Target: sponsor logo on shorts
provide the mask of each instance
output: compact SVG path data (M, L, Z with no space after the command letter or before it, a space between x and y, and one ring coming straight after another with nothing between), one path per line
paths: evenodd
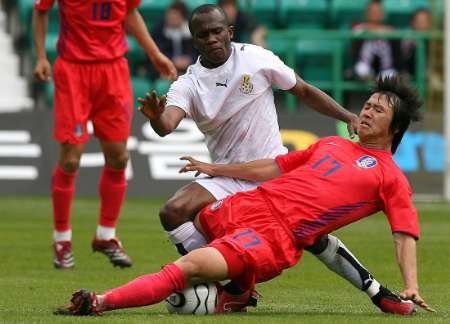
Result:
M374 157L366 155L361 157L356 161L357 166L361 168L367 169L375 167L377 165L377 161Z
M81 137L83 134L83 124L79 123L78 122L75 126L75 136L77 137Z
M214 211L221 207L221 206L223 202L223 200L219 200L215 202L214 202L210 208L211 211Z

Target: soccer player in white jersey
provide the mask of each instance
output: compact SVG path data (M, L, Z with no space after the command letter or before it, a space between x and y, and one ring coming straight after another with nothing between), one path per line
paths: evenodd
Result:
M194 45L200 54L196 63L190 66L185 74L172 84L166 96L158 97L155 91L140 100L140 110L149 120L154 130L161 136L171 133L185 116L192 118L206 137L206 143L214 163L237 163L272 157L288 152L282 143L275 109L272 85L287 91L304 101L306 105L323 114L346 122L352 135L358 124L358 117L343 108L325 93L303 81L295 72L270 51L254 45L230 42L234 31L228 24L226 16L219 6L207 4L196 8L190 18L189 25ZM160 209L161 222L170 239L182 254L205 245L207 241L191 222L197 213L208 204L240 191L254 189L259 183L223 177L198 179L178 190ZM389 309L384 308L380 300L388 300L392 293L380 285L337 237L326 235L307 249L314 254L329 268L352 283L355 287L366 292L375 304L384 311L396 312L396 302L390 302ZM232 310L240 311L248 304L256 304L254 299L242 301L238 296L243 293L231 282L224 286L224 291L219 299L219 306L239 299L242 303Z

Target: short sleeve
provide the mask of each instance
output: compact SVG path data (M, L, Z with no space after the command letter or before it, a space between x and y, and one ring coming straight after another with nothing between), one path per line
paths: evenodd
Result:
M271 84L277 87L282 90L288 90L292 88L296 85L296 76L294 70L288 66L276 55L270 51L264 49L265 53L264 57L266 64L265 73Z
M138 7L140 5L141 1L142 0L127 0L127 10L133 9Z
M411 235L416 239L419 239L420 233L418 217L417 212L412 202L412 191L408 182L404 176L397 171L393 173L394 175L383 184L381 195L384 205L384 211L386 214L391 227L392 233L399 232Z
M55 0L35 0L34 3L34 7L36 10L40 10L44 11L48 10L52 8Z
M192 105L194 89L192 89L193 86L191 81L185 76L180 76L176 81L172 83L168 91L167 96L166 107L172 106L176 106L185 111L185 112L188 117L192 117Z
M277 156L275 159L278 165L281 172L286 173L290 171L307 162L313 153L318 147L318 143L315 143L307 148L306 150L297 151L293 151L286 154Z

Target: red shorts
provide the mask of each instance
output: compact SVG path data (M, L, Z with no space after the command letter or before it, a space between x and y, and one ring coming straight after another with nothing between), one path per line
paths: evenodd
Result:
M87 121L91 120L94 126L94 135L102 140L112 142L126 141L129 135L133 110L133 100L128 63L125 57L106 62L85 63L71 62L57 57L54 68L55 98L55 106L54 110L55 118L54 138L61 143L79 144L87 142L88 138Z
M199 214L199 220L210 242L208 246L216 248L224 257L228 266L228 276L239 284L242 290L246 290L256 283L267 281L277 276L285 269L294 266L299 260L303 251L297 248L291 235L286 228L272 214L265 200L257 190L242 192L206 206ZM234 266L237 258L246 265L243 273Z

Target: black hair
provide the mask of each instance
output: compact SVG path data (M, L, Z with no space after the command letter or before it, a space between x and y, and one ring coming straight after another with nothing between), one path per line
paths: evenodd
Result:
M205 14L209 13L215 10L219 11L223 17L227 27L229 25L226 13L225 13L221 7L215 4L203 4L205 5L201 5L193 10L189 19L189 29L192 35L192 22L196 15Z
M222 7L226 5L231 5L237 7L239 7L239 4L237 0L218 0L217 3L220 7Z
M179 0L175 0L167 9L168 10L173 10L177 11L181 14L183 18L187 19L188 17L188 9L186 5L183 1Z
M398 76L388 76L386 77L379 77L376 81L371 94L379 93L385 95L389 104L393 110L393 117L390 127L390 131L394 133L391 149L392 153L395 153L403 137L411 122L417 121L421 118L419 110L423 103L416 89L407 84L405 80Z

